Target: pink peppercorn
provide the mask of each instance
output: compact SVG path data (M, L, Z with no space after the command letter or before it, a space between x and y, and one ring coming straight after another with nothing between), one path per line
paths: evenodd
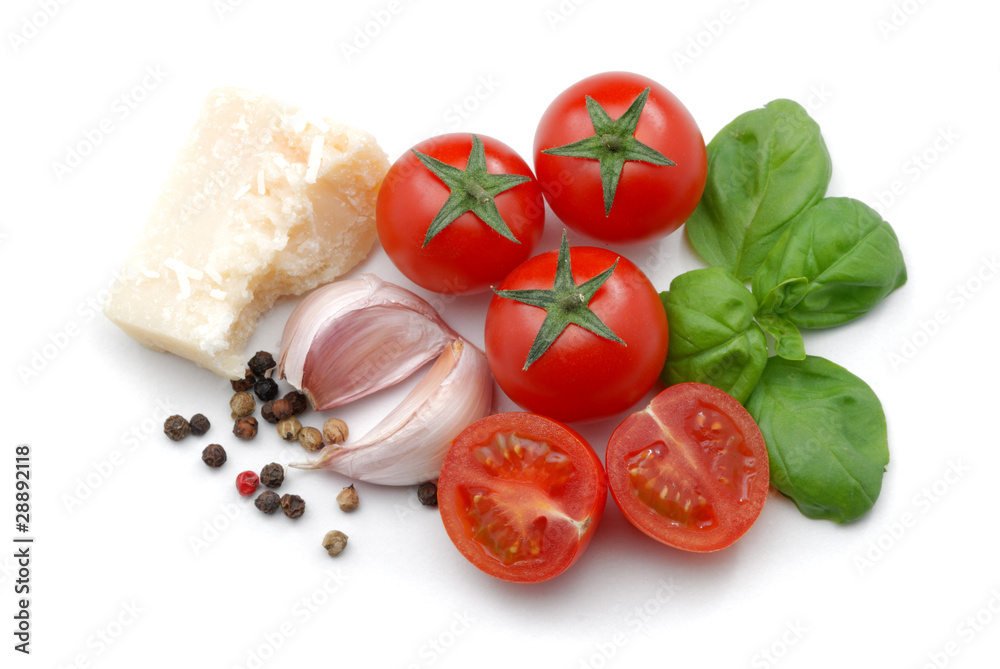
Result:
M237 489L241 495L246 496L253 494L257 489L259 481L258 475L252 471L244 471L237 475L236 482Z

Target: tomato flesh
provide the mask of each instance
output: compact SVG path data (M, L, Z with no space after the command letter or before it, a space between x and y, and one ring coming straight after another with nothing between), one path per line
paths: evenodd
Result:
M769 482L769 469L765 445L759 429L739 402L719 389L699 383L684 383L663 390L645 409L630 416L616 429L609 442L606 458L611 493L622 512L641 531L663 543L691 551L712 551L728 546L745 533L757 518L766 498Z
M497 578L518 582L539 582L562 573L580 556L593 534L603 512L606 495L606 478L599 459L581 435L562 424L544 417L526 413L515 412L490 416L474 423L456 437L443 464L438 484L438 503L447 533L460 552L479 569Z

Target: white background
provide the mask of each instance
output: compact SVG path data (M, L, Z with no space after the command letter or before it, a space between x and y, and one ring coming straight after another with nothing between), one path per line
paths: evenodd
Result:
M995 495L1000 453L996 429L997 222L997 4L983 1L849 0L836 3L738 0L695 3L616 0L480 3L439 0L140 2L7 0L0 18L2 96L0 260L3 282L3 458L0 462L0 655L3 666L398 667L590 666L819 667L986 667L1000 656L1000 577ZM663 83L688 105L708 139L736 115L781 96L805 104L822 127L835 167L829 192L876 204L899 233L910 281L868 316L836 330L806 333L807 352L828 357L865 379L880 396L888 419L891 460L876 507L849 527L808 519L773 491L755 527L733 547L713 555L686 554L649 541L630 526L611 502L589 550L575 566L552 582L527 587L496 581L475 570L451 547L435 511L416 506L415 491L358 484L362 507L349 517L335 508L334 497L347 480L329 473L291 472L283 489L301 493L309 508L299 521L262 515L232 487L236 472L297 459L302 451L265 435L243 446L228 435L228 382L172 356L146 351L95 310L149 212L151 204L209 89L222 85L246 86L370 129L393 159L428 135L447 130L475 131L502 139L529 159L536 120L556 93L584 76L611 69L638 71ZM14 652L14 445L32 448L31 656ZM678 273L704 265L679 232L649 248L622 249L664 290ZM209 435L173 444L160 433L164 412L205 413L216 423ZM446 318L475 343L481 343L484 296L439 303ZM405 387L338 412L359 436L404 393ZM282 303L262 321L249 350L275 349L292 301ZM53 168L106 122L99 143L67 174ZM231 461L219 471L204 467L198 454L211 439L227 445ZM350 535L348 550L334 561L318 544L333 527ZM408 286L377 247L361 268ZM600 453L619 418L581 428ZM561 227L550 214L543 247L556 248Z

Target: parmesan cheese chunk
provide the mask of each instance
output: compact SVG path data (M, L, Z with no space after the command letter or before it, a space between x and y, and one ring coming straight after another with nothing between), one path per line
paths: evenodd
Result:
M304 112L267 97L230 87L210 92L196 124L173 167L139 239L122 268L103 308L107 316L130 336L151 348L175 353L227 378L243 378L247 357L243 350L260 316L281 296L301 294L346 273L368 254L376 238L375 209L377 190L389 166L387 156L370 134L328 118L312 120Z

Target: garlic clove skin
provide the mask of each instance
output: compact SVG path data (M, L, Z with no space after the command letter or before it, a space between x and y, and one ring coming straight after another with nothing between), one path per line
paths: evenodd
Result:
M279 376L304 393L316 411L335 408L400 382L435 357L458 336L441 318L431 305L410 291L366 273L359 278L332 283L313 291L293 310L283 332L278 369Z
M437 478L444 458L452 441L467 425L491 413L493 382L484 352L459 337L449 344L421 380L396 408L357 442L324 447L316 461L290 465L305 469L326 468L362 481L386 485L413 485Z

